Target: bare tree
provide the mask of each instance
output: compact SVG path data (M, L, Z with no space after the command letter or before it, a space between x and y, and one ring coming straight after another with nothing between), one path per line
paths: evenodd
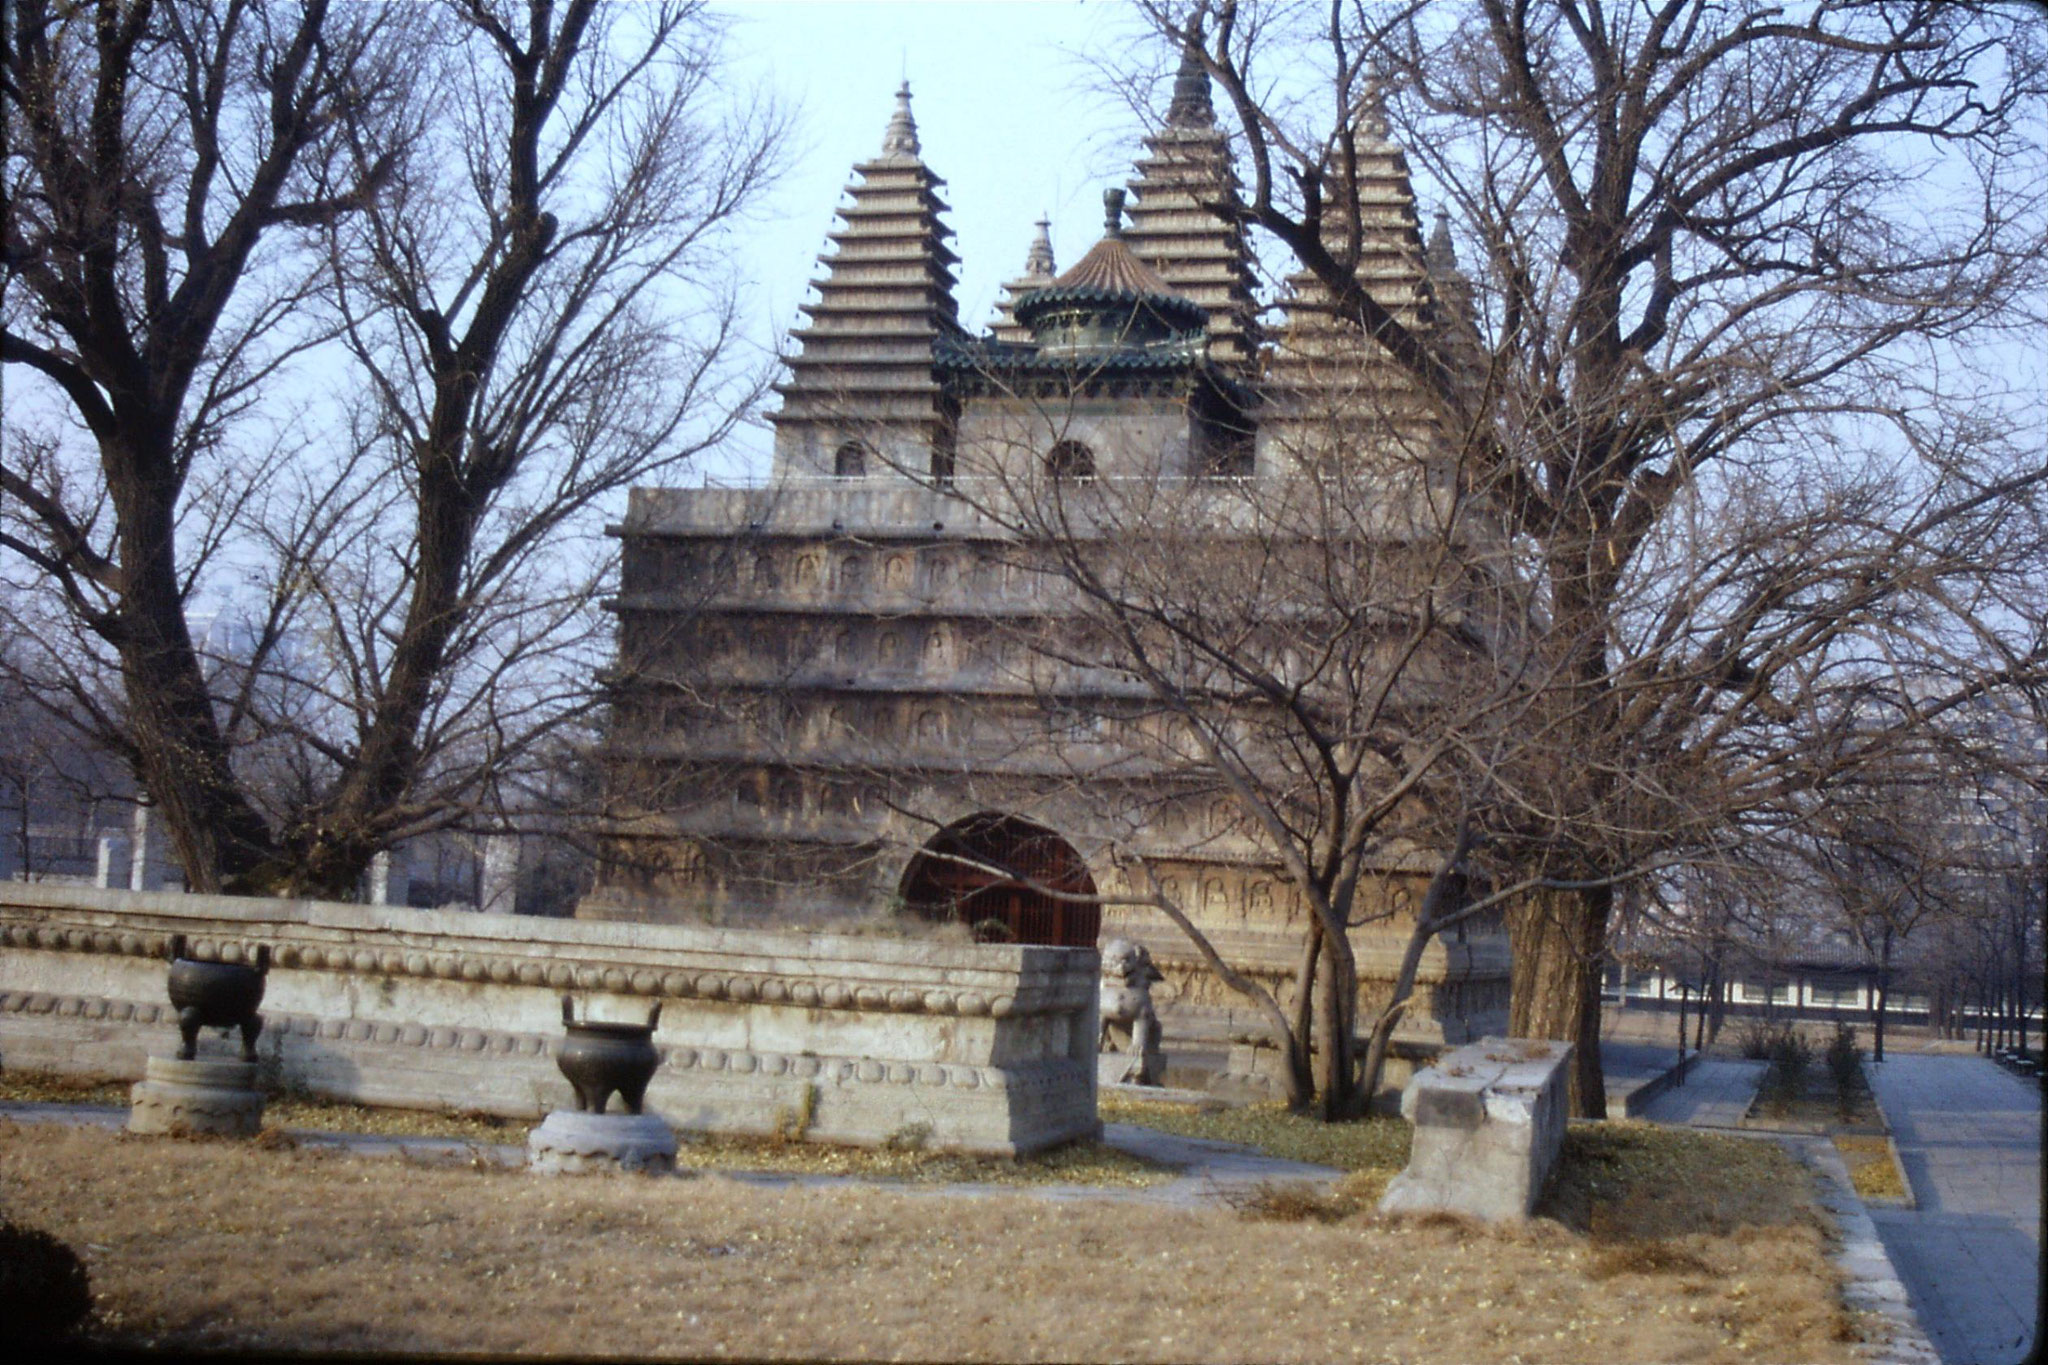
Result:
M1507 746L1535 690L1521 673L1522 584L1502 573L1497 517L1481 481L1447 477L1434 449L1384 442L1339 461L1271 444L1268 467L1251 478L1169 469L1160 451L1079 452L1072 404L1018 398L1005 419L982 418L947 487L1005 537L987 552L1035 579L1040 607L1012 627L1020 678L1040 701L1047 725L1017 738L1035 754L1055 756L1087 803L1120 883L1087 892L1035 883L1022 868L984 868L1047 895L1160 915L1180 931L1209 970L1256 1013L1284 1061L1282 1080L1291 1105L1329 1120L1356 1116L1376 1090L1395 1026L1413 1001L1424 953L1447 930L1498 908L1524 887L1471 887L1465 874L1486 791L1470 767L1483 731ZM1256 863L1299 908L1298 956L1279 980L1232 960L1196 903L1191 857ZM1363 927L1392 927L1406 936L1389 990L1365 1017L1354 935ZM1422 895L1392 888L1423 873Z
M195 888L349 896L371 855L394 838L450 823L494 820L550 728L587 707L601 640L601 501L717 441L757 395L759 376L736 354L733 295L721 265L730 229L776 168L783 128L769 102L721 99L717 26L694 3L616 10L584 0L349 9L308 2L281 44L268 6L231 1L212 8L100 7L90 72L70 67L84 19L22 4L8 109L38 135L10 149L9 266L34 292L9 307L6 357L52 378L100 452L96 469L66 458L61 430L8 462L9 546L35 566L85 625L67 659L82 675L118 652L126 682L122 708L99 718L125 741ZM237 627L209 669L186 623L195 594L229 602ZM348 377L326 393L286 362L316 344ZM233 210L235 253L208 245L216 219ZM136 432L165 447L138 473ZM266 231L280 241L271 259L252 255Z
M1756 493L1799 492L1809 513L1844 517L1867 549L1896 531L1924 568L1985 501L2030 496L2043 472L2023 401L1960 361L2030 321L2022 304L2040 280L2041 145L2028 117L2043 90L2038 35L2024 17L1988 7L1925 3L1816 5L1804 16L1687 2L1602 8L1573 3L1299 7L1220 1L1142 6L1167 42L1196 45L1234 114L1246 172L1243 198L1216 208L1282 241L1374 347L1444 409L1501 496L1541 592L1550 761L1533 761L1513 783L1523 818L1488 841L1548 884L1516 910L1515 1032L1579 1040L1578 1108L1600 1112L1597 986L1616 881L1699 839L1669 822L1705 813L1674 784L1690 772L1737 772L1740 741L1782 723L1810 658L1827 654L1880 599L1938 604L1949 624L1930 633L1943 651L1974 635L1977 665L2001 654L1957 594L1927 578L1908 588L1861 553L1764 582L1729 555L1805 529L1774 516L1738 534L1730 521ZM1468 258L1479 262L1488 380L1476 390L1359 279L1358 175L1382 119L1451 209ZM2009 682L2043 662L2038 639L1982 673ZM1888 490L1907 519L1884 527L1866 497Z
M208 890L251 869L271 848L270 832L239 784L184 616L193 565L178 554L186 491L238 415L307 338L288 323L310 288L308 261L288 259L300 233L359 208L389 177L402 149L408 13L312 2L286 10L255 4L54 6L27 0L10 6L6 86L6 298L0 360L45 379L98 452L98 470L68 478L35 447L10 455L0 475L12 506L4 546L32 563L115 661L128 684L130 753L140 778L164 812L193 885Z
M1883 1062L1888 1000L1892 986L1895 956L1906 941L1938 918L1953 914L1959 871L1949 841L1954 832L1949 794L1929 788L1936 775L1924 772L1919 778L1893 773L1893 779L1865 789L1863 801L1836 801L1822 827L1810 830L1805 851L1819 891L1839 923L1845 926L1877 974L1872 999L1873 1061Z
M1859 880L1838 898L1873 958L1916 931L1919 951L1910 954L1914 977L1930 988L1934 1023L1957 1035L1958 1004L1975 1003L1984 1019L1987 1046L2026 1045L2029 1012L2040 999L2040 951L2048 860L2048 783L2041 767L2042 734L2032 713L1980 705L1954 718L1941 731L1946 744L1931 755L1918 790L1883 807L1885 874ZM1895 865L1910 869L1911 900L1892 910L1885 891L1906 877L1888 870Z

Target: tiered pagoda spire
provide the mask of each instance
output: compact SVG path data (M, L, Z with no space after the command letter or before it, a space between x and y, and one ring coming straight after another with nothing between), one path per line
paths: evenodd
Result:
M1003 294L998 303L991 331L998 340L1010 343L1025 343L1031 340L1031 330L1016 321L1015 306L1022 295L1051 284L1057 272L1049 231L1049 217L1041 216L1037 221L1022 273L1002 286Z
M1267 362L1269 419L1291 429L1304 458L1321 459L1338 451L1309 452L1306 443L1369 452L1393 440L1412 450L1422 450L1439 428L1435 405L1379 345L1362 335L1356 321L1339 320L1329 290L1305 269L1289 276L1281 306L1287 322ZM1404 152L1387 137L1384 119L1370 101L1355 126L1356 178L1351 188L1361 229L1360 253L1353 272L1367 294L1418 337L1435 342L1443 312L1420 231L1415 197ZM1325 243L1334 255L1344 250L1349 214L1340 177L1333 173L1324 186ZM1441 250L1450 249L1447 226ZM1454 257L1444 269L1455 275Z
M790 334L802 350L787 359L790 377L776 388L785 401L771 419L776 425L775 466L777 474L875 473L887 469L944 472L951 467L952 409L933 373L935 342L961 334L953 290L958 257L943 243L951 234L940 218L947 207L936 191L945 183L922 162L907 81L898 91L879 157L857 164L846 193L851 203L837 211L844 225L829 235L836 247L820 258L825 274L813 283L819 298L802 307L810 322Z
M1459 267L1449 228L1450 213L1441 206L1436 211L1433 229L1425 249L1425 262L1436 301L1436 340L1441 354L1461 382L1468 401L1476 401L1486 375L1488 355L1478 327L1472 283Z
M1215 120L1208 75L1198 46L1185 48L1163 126L1145 140L1145 155L1136 162L1127 238L1134 253L1160 275L1172 293L1196 300L1209 312L1209 358L1221 365L1247 372L1254 364L1259 343L1254 269L1242 228L1215 213L1208 205L1236 200L1239 187L1227 140Z

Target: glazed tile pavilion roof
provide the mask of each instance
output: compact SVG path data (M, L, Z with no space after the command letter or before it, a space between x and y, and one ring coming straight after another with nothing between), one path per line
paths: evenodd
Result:
M1199 333L1206 325L1209 313L1198 303L1177 293L1164 279L1133 252L1123 238L1124 190L1106 190L1104 235L1075 265L1043 287L1023 294L1015 302L1015 315L1025 325L1064 305L1100 305L1107 311L1140 308L1168 330Z

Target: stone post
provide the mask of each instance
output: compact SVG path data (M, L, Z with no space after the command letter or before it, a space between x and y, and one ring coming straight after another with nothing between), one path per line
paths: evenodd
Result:
M151 806L139 803L134 810L132 829L132 860L128 884L130 889L141 891L159 891L164 889L168 873L168 860L166 844L161 822L155 820Z
M409 888L409 859L404 849L394 848L382 851L373 856L368 874L369 884L369 902L373 904L404 906L408 904Z
M129 838L116 834L99 836L94 886L107 889L128 889L132 866L132 844Z
M478 909L487 913L511 914L515 912L520 852L520 841L517 835L492 835L481 840Z

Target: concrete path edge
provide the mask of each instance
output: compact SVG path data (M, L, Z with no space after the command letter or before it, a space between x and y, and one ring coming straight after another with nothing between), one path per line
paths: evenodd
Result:
M1819 1137L1777 1136L1815 1172L1821 1203L1836 1220L1842 1242L1832 1256L1845 1278L1844 1301L1850 1309L1872 1314L1887 1328L1888 1340L1869 1344L1868 1358L1880 1365L1942 1365L1942 1359L1923 1328L1906 1289L1863 1202L1854 1189L1845 1163L1831 1140Z

